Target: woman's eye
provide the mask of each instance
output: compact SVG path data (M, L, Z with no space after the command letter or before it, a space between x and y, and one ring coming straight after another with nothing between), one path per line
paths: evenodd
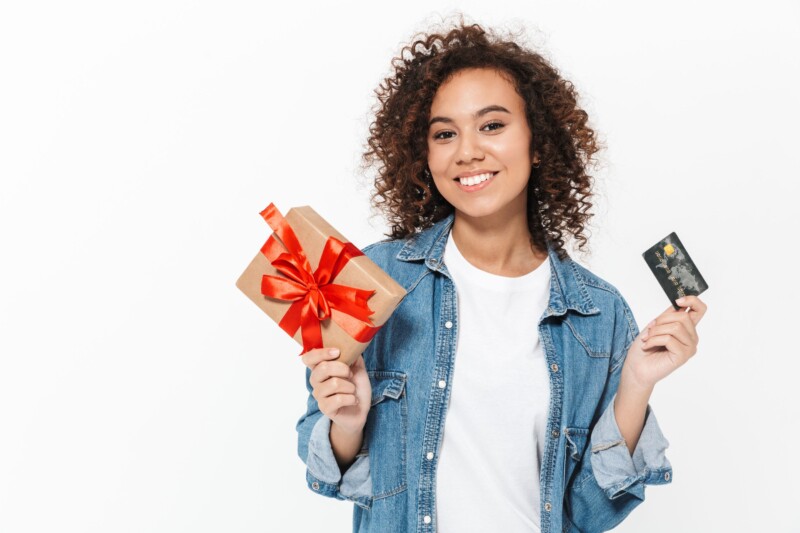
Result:
M503 124L499 122L492 122L483 127L485 128L489 128L491 127L490 131L495 131L505 126Z
M493 131L497 131L505 126L502 122L492 122L483 126L482 130ZM433 135L433 140L451 139L455 132L449 131L442 131Z

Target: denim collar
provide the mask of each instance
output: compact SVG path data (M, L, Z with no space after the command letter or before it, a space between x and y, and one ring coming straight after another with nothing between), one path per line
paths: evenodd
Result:
M569 257L562 261L549 241L547 242L551 271L551 288L548 315L564 315L569 308L586 315L596 314L600 312L590 297L584 278L578 270L577 264ZM447 271L442 259L448 235L454 220L454 213L447 216L430 227L410 237L397 255L398 260L410 262L422 260L429 269L436 271Z

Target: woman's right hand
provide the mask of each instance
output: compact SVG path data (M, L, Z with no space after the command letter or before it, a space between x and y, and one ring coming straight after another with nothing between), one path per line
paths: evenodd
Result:
M312 395L316 399L320 411L327 416L342 429L351 433L358 433L364 428L371 403L371 387L362 354L349 366L341 361L337 361L339 354L330 354L330 348L317 348L302 354L303 363L311 369L310 382L313 389Z

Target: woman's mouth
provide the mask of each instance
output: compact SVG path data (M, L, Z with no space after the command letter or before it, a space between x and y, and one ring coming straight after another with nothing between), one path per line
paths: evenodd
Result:
M466 192L473 192L481 190L488 186L491 183L498 172L486 172L488 173L468 177L466 178L457 178L453 181L456 181L460 189Z

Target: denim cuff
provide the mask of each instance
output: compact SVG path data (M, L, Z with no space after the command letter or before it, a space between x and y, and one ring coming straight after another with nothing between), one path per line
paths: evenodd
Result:
M627 492L644 501L644 489L646 484L666 484L672 482L672 467L664 453L670 444L662 433L652 409L648 403L645 418L645 423L632 456L619 429L614 412L616 393L593 429L591 436L591 463L593 472L598 484L604 491L609 499L615 499Z
M357 455L353 464L342 474L332 450L330 439L331 419L324 415L315 423L310 436L308 445L307 470L307 481L310 488L316 492L339 499L349 500L368 509L371 503L372 489L369 462L369 456L366 450L361 450Z

